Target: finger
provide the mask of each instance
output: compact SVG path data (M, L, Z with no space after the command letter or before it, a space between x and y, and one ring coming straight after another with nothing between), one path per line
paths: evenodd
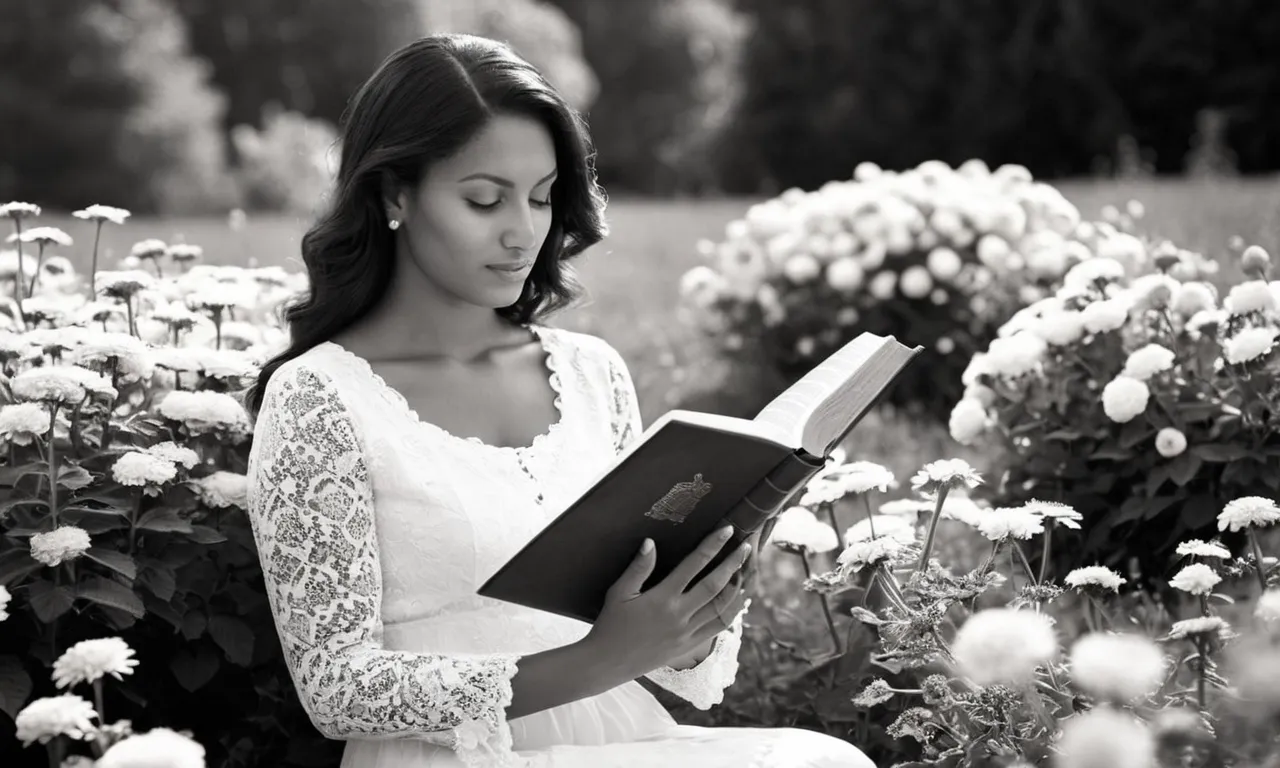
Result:
M653 571L656 560L654 542L646 537L637 554L622 575L618 578L610 589L611 596L618 598L629 598L640 594L646 581Z
M715 597L697 610L688 623L697 631L703 629L705 625L716 625L723 629L730 623L737 614L746 598L745 591L733 585L726 585Z
M745 592L739 592L733 597L719 614L715 613L710 604L706 606L705 621L698 625L693 635L696 644L702 644L731 627L736 619L746 607L748 598ZM701 612L697 618L703 618Z
M732 535L734 529L730 526L726 526L705 537L698 547L678 564L664 580L663 587L671 590L677 594L683 593L689 585L717 555Z
M690 593L690 597L695 607L699 607L716 596L720 591L730 584L733 578L740 570L745 563L751 552L749 542L743 542L736 551L732 553L714 569L704 577Z

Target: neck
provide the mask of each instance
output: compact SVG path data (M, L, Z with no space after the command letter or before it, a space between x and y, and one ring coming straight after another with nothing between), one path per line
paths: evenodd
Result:
M360 346L368 351L368 358L440 357L469 362L482 357L495 348L511 344L513 325L490 308L467 303L441 291L414 269L399 269L380 305L352 330L351 337L358 337Z

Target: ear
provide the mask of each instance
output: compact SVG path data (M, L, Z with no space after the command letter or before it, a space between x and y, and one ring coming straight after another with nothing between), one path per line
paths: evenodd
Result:
M388 219L397 219L403 221L410 206L410 197L409 190L395 179L391 173L385 171L380 179L381 195L385 213Z

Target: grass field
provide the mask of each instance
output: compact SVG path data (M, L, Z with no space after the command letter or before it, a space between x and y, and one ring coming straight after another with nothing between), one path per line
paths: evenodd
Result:
M677 283L682 273L696 262L693 245L701 237L720 237L727 222L741 215L752 199L707 201L613 200L608 210L612 236L581 258L580 273L590 292L589 305L566 312L554 321L558 325L599 334L615 345L632 366L646 421L656 418L674 401L680 387L703 387L726 373L698 358L698 349L676 320ZM1237 234L1276 253L1280 244L1280 180L1253 180L1224 182L1073 182L1058 185L1086 217L1096 217L1103 206L1139 199L1146 207L1146 229L1213 256L1222 253L1230 236ZM243 232L233 232L222 219L133 219L124 227L105 227L102 246L105 264L111 265L138 240L148 237L202 245L209 263L255 263L300 269L297 244L309 221L300 217L251 218ZM61 227L77 240L70 257L86 263L93 239L93 226L67 216L44 215L39 223ZM685 369L686 377L680 382L676 369Z

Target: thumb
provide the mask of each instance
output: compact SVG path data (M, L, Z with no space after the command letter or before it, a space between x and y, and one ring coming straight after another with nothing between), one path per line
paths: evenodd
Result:
M627 597L639 594L642 590L645 582L652 573L655 565L655 546L651 539L646 538L642 544L638 553L624 572L615 583L613 588L616 594L621 597Z

